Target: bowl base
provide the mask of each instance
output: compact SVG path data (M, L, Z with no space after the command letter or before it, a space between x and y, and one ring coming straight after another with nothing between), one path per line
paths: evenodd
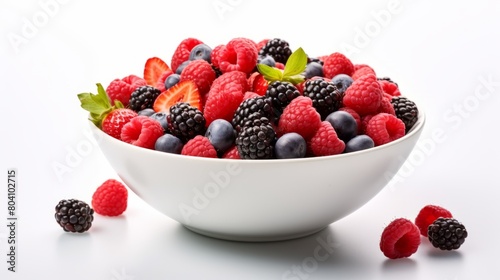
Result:
M214 238L219 239L230 241L249 242L267 242L282 241L300 238L308 236L316 233L326 228L328 225L316 229L298 233L291 234L275 235L234 235L223 233L213 232L200 229L192 227L186 225L182 225L186 228L196 233L206 236Z

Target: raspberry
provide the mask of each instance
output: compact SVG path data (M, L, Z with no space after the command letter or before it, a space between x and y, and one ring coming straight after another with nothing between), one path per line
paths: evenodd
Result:
M391 104L391 99L387 98L384 96L381 100L381 102L377 112L380 113L386 113L397 116L396 115L396 113L392 103Z
M405 135L405 126L403 122L395 116L390 114L384 113L379 113L371 118L368 123L366 127L366 135L370 136L374 141L375 145L378 146L392 141L400 138Z
M416 225L409 220L404 218L399 218L392 221L384 230L381 236L380 245L380 249L386 257L393 259L409 257L416 252L420 243L420 232Z
M241 159L240 155L239 154L238 150L236 146L234 146L228 150L222 157L222 158L231 159Z
M131 119L128 123L123 126L121 133L121 137L122 141L129 143L133 145L150 149L154 149L154 146L157 139L164 134L163 128L159 122L151 118L144 116L138 116Z
M336 52L326 57L324 61L323 70L325 77L330 79L339 74L345 74L350 76L354 73L354 68L352 62L344 55L340 53Z
M442 250L454 250L459 249L462 244L464 243L465 239L468 235L467 231L463 224L452 218L439 218L428 227L428 238L433 246Z
M344 96L343 100L343 104L347 107L354 109L360 116L376 113L380 105L382 97L382 91L379 84L376 79L375 75L366 75L361 77L360 77L351 84L347 89Z
M125 107L128 106L129 102L130 96L134 90L141 86L145 86L147 81L135 75L130 75L121 79L116 79L111 82L106 89L106 92L113 105L115 100L119 100Z
M243 97L248 87L245 73L238 71L225 73L214 81L208 95L205 105L204 114L206 121L207 128L214 119L224 119L231 122L235 112L238 107L243 100Z
M211 53L211 64L215 67L219 69L220 69L219 62L218 58L219 59L221 51L225 48L225 45L221 45L223 44L219 45L218 45L214 48L213 49Z
M213 146L210 142L208 138L200 135L197 135L192 139L187 142L183 147L181 153L182 155L202 157L213 158L217 158L217 152Z
M295 132L301 135L306 141L313 136L321 125L321 119L319 114L312 105L312 101L309 97L299 96L292 100L288 106L284 110L278 124L278 134L281 135L291 132Z
M314 156L327 156L332 155L339 154L343 152L345 147L345 143L340 139L329 121L323 121L319 128L316 132L307 143L309 152Z
M210 89L211 84L215 79L215 72L212 67L207 61L203 60L193 60L184 68L181 74L180 82L187 80L192 80L196 85L199 91L202 96L206 94Z
M349 113L353 116L356 121L358 129L358 134L362 134L361 131L362 125L361 118L358 113L354 110L350 108L346 107L343 107L338 110L340 111L344 111Z
M180 43L174 52L171 62L171 69L175 72L180 64L181 64L189 59L189 56L191 51L195 46L203 43L203 42L197 39L193 38L186 38Z
M82 201L75 199L66 199L59 201L55 208L55 214L54 216L57 223L62 227L65 232L73 232L82 233L90 229L92 225L94 210L86 203Z
M247 74L251 73L255 67L257 63L258 56L258 52L256 48L255 43L248 39L244 38L235 38L230 41L225 47L220 50L219 55L216 59L218 63L219 67L223 73L234 71L239 71L243 72Z
M369 122L374 115L366 115L362 117L361 118L361 123L360 132L357 134L366 134L366 128Z
M387 78L380 78L379 77L378 82L380 85L383 92L388 94L392 96L400 96L401 94L400 92L397 84L389 80L384 80Z
M122 127L132 119L138 115L135 111L125 108L120 108L112 111L102 120L101 127L102 131L111 136L117 139L121 139L121 133Z
M243 101L248 99L256 97L260 97L261 96L256 93L251 91L247 91L247 93L246 91L243 97Z
M367 67L371 68L369 65L365 64L353 64L353 66L354 72L360 69L361 68Z
M374 70L370 67L369 66L365 66L360 68L356 70L355 70L351 77L352 77L353 80L357 80L360 77L369 74L376 75Z
M117 216L122 214L126 210L127 206L128 192L125 186L120 182L116 180L112 179L108 179L101 185L97 188L92 197L92 206L97 214L108 216Z
M421 209L416 218L415 221L416 226L419 228L421 234L426 237L428 236L428 227L437 219L441 217L444 218L453 218L452 214L446 209L442 207L434 205L427 205Z

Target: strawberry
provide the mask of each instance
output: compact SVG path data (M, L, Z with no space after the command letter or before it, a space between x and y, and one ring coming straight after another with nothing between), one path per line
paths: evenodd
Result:
M144 73L144 79L146 80L147 84L148 85L153 86L157 86L157 83L164 72L168 71L172 72L172 71L165 62L161 59L157 57L152 57L147 60L145 64Z
M115 100L113 106L109 100L107 94L101 84L97 84L97 94L85 93L78 94L78 97L81 103L82 108L90 112L90 120L105 133L117 139L121 139L121 133L122 127L138 114L135 111L125 108L119 100Z
M170 107L175 104L179 102L187 102L192 106L197 108L198 110L202 111L202 107L201 98L199 91L194 81L188 80L184 81L180 82L167 90L161 93L156 99L153 105L153 109L157 112L169 112Z
M268 82L263 75L258 72L253 72L248 79L248 83L249 89L250 90L256 93L261 96L265 95L269 84Z

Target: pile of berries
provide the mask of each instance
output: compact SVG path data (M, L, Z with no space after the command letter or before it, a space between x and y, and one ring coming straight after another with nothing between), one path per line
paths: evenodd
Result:
M392 221L384 230L381 236L380 245L380 249L386 257L393 259L409 257L416 252L421 242L421 235L428 238L433 247L447 251L459 249L467 237L468 233L463 224L454 219L450 211L442 207L435 205L427 205L421 209L416 218L414 223L406 218L398 218Z
M401 95L398 85L387 77L378 78L374 69L365 64L354 64L344 55L337 52L325 56L309 57L301 47L292 52L288 42L280 38L262 40L257 43L247 38L235 38L224 44L211 47L194 38L186 38L178 45L173 54L169 65L157 56L146 60L143 76L131 75L111 81L106 89L98 83L98 94L84 93L78 95L82 107L90 113L90 119L106 133L115 138L134 145L163 152L202 157L241 159L276 159L326 156L357 151L385 144L402 137L414 126L418 118L418 109L414 102Z

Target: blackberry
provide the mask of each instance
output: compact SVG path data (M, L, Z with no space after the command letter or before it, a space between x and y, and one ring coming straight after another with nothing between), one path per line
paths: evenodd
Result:
M428 230L428 237L433 246L442 250L456 250L464 243L465 239L468 235L467 231L463 225L455 219L451 218L438 218L433 224L429 225Z
M198 135L203 135L205 132L205 127L206 121L201 111L196 108L185 102L180 102L170 107L170 113L167 117L168 129L172 135L176 136L184 142L186 142L191 139Z
M155 100L161 92L157 88L150 86L141 86L136 89L130 96L129 105L131 109L137 112L148 108L152 108Z
M82 201L75 199L66 199L59 201L55 208L55 219L60 226L67 232L75 232L82 233L90 229L92 225L94 210L86 203Z
M233 127L234 127L238 133L244 125L245 126L249 121L253 121L253 119L262 117L272 118L273 112L271 101L271 99L264 97L255 97L244 100L239 106L235 112L232 122Z
M398 84L391 79L392 78L386 77L378 77L377 80L384 80L390 82L394 84L398 87Z
M314 80L308 80L304 85L304 96L311 98L313 102L313 106L320 114L323 120L331 113L338 110L342 105L343 94L339 91L335 85L322 79L316 79Z
M243 127L238 134L235 142L240 156L243 159L270 159L274 157L273 148L276 134L268 119L265 117L259 117L261 118L256 118L247 125Z
M288 82L280 81L273 81L268 87L265 96L271 99L272 106L275 112L276 120L278 119L281 114L283 110L292 100L300 95L299 90L292 84Z
M395 111L397 117L403 121L405 125L407 132L412 128L418 119L418 109L415 103L407 98L402 96L396 96L391 98L391 102Z
M259 56L264 57L268 55L274 58L275 62L279 62L285 64L292 53L292 51L289 46L289 43L286 41L278 38L274 38L274 39L269 40L264 47L262 47L259 51Z

